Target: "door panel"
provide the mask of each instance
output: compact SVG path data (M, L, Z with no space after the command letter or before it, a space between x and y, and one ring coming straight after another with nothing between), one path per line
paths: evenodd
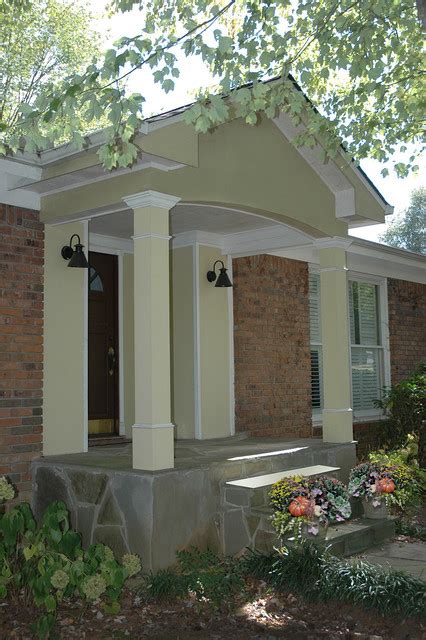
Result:
M118 413L118 384L119 380L118 361L118 260L117 256L93 252L89 252L89 290L88 313L89 324L88 333L88 387L89 435L102 433L109 434L118 433L119 418Z

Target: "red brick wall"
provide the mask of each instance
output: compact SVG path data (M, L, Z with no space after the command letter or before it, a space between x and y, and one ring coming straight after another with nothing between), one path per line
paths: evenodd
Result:
M0 204L0 396L0 475L7 475L17 489L21 500L28 498L31 486L29 468L31 460L39 456L42 448L43 309L43 283L44 231L37 212Z
M407 378L416 368L422 362L426 361L426 285L401 280L389 279L388 284L389 323L391 371L391 380L393 384Z
M311 399L309 329L308 269L307 263L271 256L263 255L233 259L234 309L235 387L236 431L245 431L254 436L311 437Z

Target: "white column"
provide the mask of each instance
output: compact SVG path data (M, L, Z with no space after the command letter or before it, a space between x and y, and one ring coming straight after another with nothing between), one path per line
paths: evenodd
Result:
M341 238L332 238L315 242L319 249L320 265L321 311L321 322L323 361L323 393L324 397L323 420L323 440L327 442L349 442L353 440L353 424L351 390L350 343L348 303L347 257L346 250L352 242Z
M174 467L174 428L171 422L171 373L170 350L170 278L169 255L169 210L180 200L174 196L153 191L147 191L122 198L134 212L134 307L135 333L135 423L132 428L133 450L133 468L153 471Z

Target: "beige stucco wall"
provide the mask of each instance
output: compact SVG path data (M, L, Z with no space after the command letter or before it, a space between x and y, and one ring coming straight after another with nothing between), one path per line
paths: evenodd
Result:
M44 421L43 442L43 455L79 452L84 451L87 444L86 424L85 375L86 366L85 357L85 324L87 320L85 312L87 296L86 286L87 278L87 270L66 267L67 263L60 255L61 246L69 243L70 237L73 233L79 233L83 242L87 246L84 223L75 223L53 227L46 224L45 230L44 337L44 396L43 417Z
M198 135L199 153L198 166L188 166L172 171L164 172L153 169L122 174L103 182L101 189L98 183L78 187L69 192L57 193L43 198L41 216L44 221L52 221L61 211L61 217L87 211L93 208L122 205L122 197L148 189L172 194L188 202L203 202L220 203L253 211L290 224L315 236L328 235L347 236L347 226L345 222L336 219L334 195L293 146L284 137L272 121L264 119L260 125L252 127L237 119L219 127L214 132ZM366 214L383 215L380 206L352 172L351 179L356 190L356 196ZM174 132L166 126L162 131L161 147L163 157L172 156L176 143L173 134L167 139L167 131ZM190 145L194 156L194 130L188 126L185 138L185 128L179 130L178 145ZM144 142L148 149L148 137Z
M123 257L123 358L124 396L124 415L125 433L127 437L131 437L132 433L131 429L135 421L135 411L134 364L134 310L133 299L134 277L134 262L132 254L124 254Z
M216 288L213 284L208 282L206 276L207 271L212 269L215 260L222 259L226 263L226 257L221 255L218 249L199 245L199 268L200 362L200 396L201 418L201 434L203 439L229 436L231 428L230 423L230 374L229 333L230 329L228 303L228 288Z
M172 279L172 420L176 427L176 434L178 438L195 438L195 432L194 342L194 246L188 246L175 249L171 253Z

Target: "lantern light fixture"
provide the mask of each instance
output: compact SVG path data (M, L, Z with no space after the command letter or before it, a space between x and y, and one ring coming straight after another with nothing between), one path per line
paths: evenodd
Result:
M70 239L69 245L64 245L61 250L61 254L64 259L69 261L67 267L83 268L88 269L89 265L83 250L84 246L81 244L81 240L79 234L73 234ZM74 238L77 238L77 242L75 244L73 250L72 243Z
M231 287L233 286L231 282L227 273L227 269L226 269L222 260L218 260L213 264L213 269L207 272L207 280L210 282L216 282L215 287ZM216 274L216 267L217 263L222 265L219 270L219 275Z

